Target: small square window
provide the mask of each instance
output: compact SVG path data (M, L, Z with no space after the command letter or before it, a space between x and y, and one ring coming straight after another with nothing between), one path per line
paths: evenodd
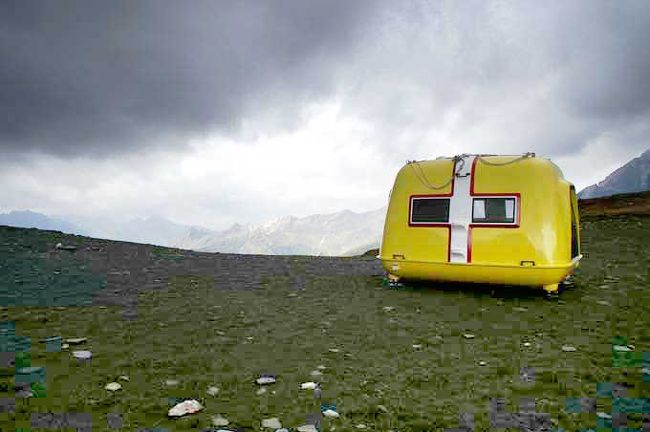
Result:
M511 224L515 223L516 215L515 205L516 201L516 197L498 198L487 198L477 198L473 200L473 209L472 222L477 223L494 223Z
M435 198L412 198L411 205L411 222L416 224L435 223L447 223L449 219L449 199Z

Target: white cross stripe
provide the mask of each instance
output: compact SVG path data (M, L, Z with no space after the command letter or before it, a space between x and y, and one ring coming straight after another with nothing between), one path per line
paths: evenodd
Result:
M464 156L456 163L457 169L454 180L453 194L450 198L449 221L451 227L450 252L450 262L461 263L468 263L467 251L469 226L471 222L472 214L472 197L470 194L470 189L473 163L476 156Z

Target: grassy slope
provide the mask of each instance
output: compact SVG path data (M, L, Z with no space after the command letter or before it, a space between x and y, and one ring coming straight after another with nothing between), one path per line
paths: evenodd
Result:
M120 309L82 306L63 309L30 307L4 307L1 319L16 321L18 333L36 340L52 335L87 336L95 356L91 366L73 363L69 353L46 353L39 343L32 349L32 364L47 367L48 398L18 401L17 414L0 418L2 430L28 426L29 412L93 412L95 430L106 430L106 413L123 413L126 431L156 425L178 431L209 427L211 414L223 414L236 426L258 430L262 418L278 416L286 427L303 424L306 415L318 409L309 392L297 390L300 382L311 380L309 372L324 364L323 401L337 403L342 419L324 422L325 430L351 430L360 422L375 430L425 431L456 427L460 411L474 411L478 430L488 430L487 404L490 397L505 397L509 411L517 411L519 397L537 397L537 412L547 412L569 431L594 424L593 418L563 412L564 396L594 396L597 381L626 381L634 385L629 396L649 396L648 383L642 383L639 368L611 368L611 336L627 336L638 351L650 351L650 308L648 304L650 217L627 216L614 218L584 218L582 231L585 256L572 288L562 294L560 303L545 300L538 291L504 288L492 296L488 287L448 286L434 285L393 290L383 287L379 278L347 277L307 278L306 286L295 298L289 280L277 276L255 291L218 291L211 287L212 281L190 275L171 278L167 289L140 295L137 321L123 321ZM207 407L202 413L174 421L165 419L168 397L196 397ZM26 230L35 256L63 236ZM265 395L256 395L255 377L264 371L278 374L278 381ZM102 388L123 373L131 378L120 392L110 393ZM534 368L538 376L534 384L521 384L518 373L523 365ZM222 388L217 398L205 394L209 384ZM179 379L176 390L164 386L165 379ZM563 353L561 345L575 345L577 352ZM599 398L599 410L608 411L607 401ZM630 426L639 426L639 416L631 416ZM300 258L296 258L295 273L301 273ZM465 331L476 335L476 339L463 339ZM381 403L387 408L386 414L376 407ZM383 311L385 306L395 307L392 312ZM611 307L596 301L607 300Z

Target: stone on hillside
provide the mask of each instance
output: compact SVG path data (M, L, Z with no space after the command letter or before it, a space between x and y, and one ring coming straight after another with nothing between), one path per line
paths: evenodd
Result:
M328 418L339 418L339 413L334 410L330 409L326 409L328 410L323 411L323 415Z
M282 427L282 425L278 418L270 418L268 419L263 419L262 422L262 428L278 429Z
M66 343L70 345L76 345L81 344L87 342L88 339L84 337L79 337L81 338L69 338L65 340Z
M207 393L211 396L216 396L219 392L219 388L215 386L212 386L208 388Z
M568 345L563 345L562 347L562 351L565 352L575 352L576 350L576 348L572 346Z
M179 380L169 379L165 381L165 385L170 387L177 386L179 384Z
M313 390L317 388L318 386L318 384L314 382L310 381L311 382L306 382L301 384L301 389L306 390Z
M470 333L464 333L463 336L465 339L471 339L475 338L475 335Z
M276 380L275 376L271 375L262 375L255 381L260 385L265 385L272 384L276 382Z
M311 424L306 424L308 425L303 425L298 427L297 430L299 432L319 432L315 425Z
M262 387L263 388L259 388L256 392L257 395L261 395L267 392L267 389Z
M177 404L168 411L168 416L173 417L180 417L188 414L192 414L197 412L203 409L202 405L196 400L190 399L191 400L186 400Z
M119 383L115 382L110 382L112 383L108 383L105 387L106 390L112 391L116 391L121 389L122 387Z
M89 351L85 350L81 350L79 351L73 351L72 354L75 358L81 361L86 360L90 360L92 357L92 353Z
M222 426L226 426L229 424L229 420L224 417L220 415L216 415L211 418L211 421L213 425L218 427Z
M77 249L77 247L72 245L64 245L60 242L56 244L55 248L61 250L66 250L73 251Z
M630 345L625 346L623 345L614 345L613 348L614 351L621 352L629 352L634 350L634 346Z
M310 376L315 377L320 377L324 374L319 370L318 369L310 372Z

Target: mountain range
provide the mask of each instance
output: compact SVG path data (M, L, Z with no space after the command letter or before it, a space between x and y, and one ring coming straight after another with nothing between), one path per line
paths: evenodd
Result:
M106 218L92 218L70 217L71 222L30 211L14 211L0 215L0 225L6 225L62 231L68 233L106 239L151 244L208 252L259 254L346 256L358 255L379 246L386 209L382 208L377 210L357 213L349 210L328 214L320 214L303 217L286 216L256 225L235 224L226 230L219 231L197 226L189 226L175 223L158 216L122 221Z
M585 199L601 197L624 193L642 192L650 189L650 148L643 153L643 154L627 163L610 174L602 181L587 187L578 193L579 199Z
M286 216L256 225L235 224L226 230L219 231L197 226L190 226L176 223L159 216L119 221L114 218L85 218L76 216L54 217L31 211L12 211L0 215L0 225L9 225L28 228L32 227L113 240L152 244L208 252L261 254L346 256L359 255L379 246L387 207L359 213L348 210L327 214L319 214L303 217ZM577 196L583 199L650 190L650 149L641 155L614 171L603 180L582 190Z

